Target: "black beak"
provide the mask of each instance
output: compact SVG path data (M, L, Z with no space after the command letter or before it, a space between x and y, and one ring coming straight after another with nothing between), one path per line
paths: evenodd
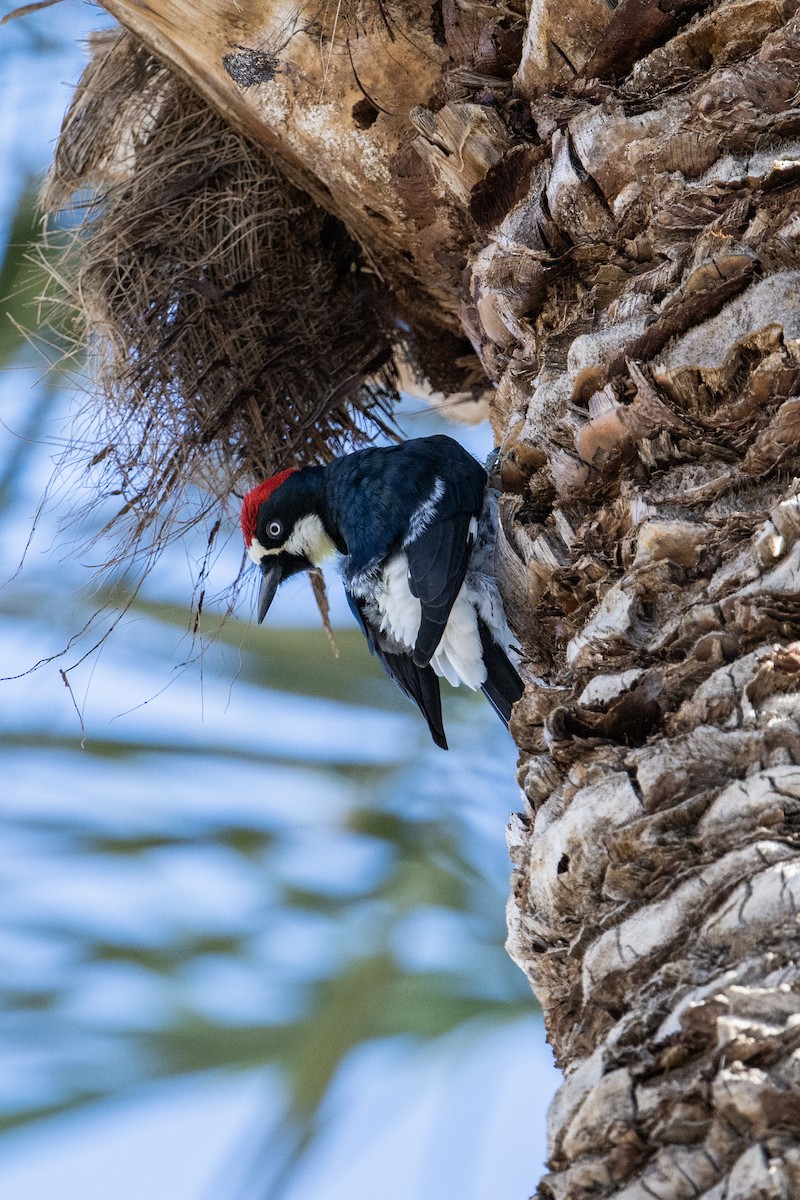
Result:
M283 577L283 568L281 562L276 558L269 559L265 558L261 564L263 576L259 595L257 615L258 624L262 623L273 600Z

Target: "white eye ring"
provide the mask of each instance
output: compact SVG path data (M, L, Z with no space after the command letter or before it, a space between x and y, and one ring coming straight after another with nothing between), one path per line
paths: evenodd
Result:
M281 536L283 529L282 523L278 520L274 520L270 522L267 530L269 537L273 539L277 539Z

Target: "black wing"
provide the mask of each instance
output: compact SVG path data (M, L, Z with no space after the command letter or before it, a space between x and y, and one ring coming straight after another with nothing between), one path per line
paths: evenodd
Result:
M409 586L412 594L419 598L421 605L421 621L413 656L419 666L429 662L441 640L450 612L463 583L475 538L469 528L472 513L459 513L448 519L435 519L417 540L406 547L409 569Z
M415 514L428 503L435 509L436 520L446 520L460 513L476 514L480 512L487 477L485 471L459 443L442 434L411 440L392 447L376 447L354 452L333 461L325 467L325 500L332 525L338 529L346 545L345 578L358 576L382 563L389 554L403 546ZM441 494L434 503L432 496L438 480Z
M337 459L326 467L326 498L333 524L340 530L347 547L345 581L380 566L391 553L402 549L408 557L410 590L421 602L422 618L412 660L419 667L427 666L441 639L450 611L464 580L472 546L469 522L480 515L487 479L486 472L459 443L441 434L386 448L369 448ZM411 536L416 525L423 527L416 537Z
M363 602L346 591L349 605L367 640L370 651L380 662L387 674L400 688L409 699L416 703L426 720L430 733L436 745L443 749L448 749L443 723L439 682L432 668L428 665L420 667L415 664L410 655L390 652L381 646L376 632L367 621L363 609Z
M447 471L445 490L437 503L431 521L420 535L404 546L409 565L409 584L412 594L419 598L422 611L421 621L413 657L418 666L428 665L442 637L450 612L463 583L475 539L475 524L482 507L486 481L486 474L473 459L452 464L459 469Z

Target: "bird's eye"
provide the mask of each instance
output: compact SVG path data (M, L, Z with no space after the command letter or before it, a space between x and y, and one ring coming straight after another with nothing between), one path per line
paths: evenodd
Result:
M283 531L282 523L278 520L274 520L269 523L267 531L270 538L272 539L276 539L280 537Z

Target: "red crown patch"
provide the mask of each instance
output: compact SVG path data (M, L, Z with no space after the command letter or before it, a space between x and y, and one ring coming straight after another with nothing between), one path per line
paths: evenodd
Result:
M271 477L247 493L243 500L241 514L241 524L246 546L250 545L256 535L256 527L259 508L272 494L297 468L290 468Z

